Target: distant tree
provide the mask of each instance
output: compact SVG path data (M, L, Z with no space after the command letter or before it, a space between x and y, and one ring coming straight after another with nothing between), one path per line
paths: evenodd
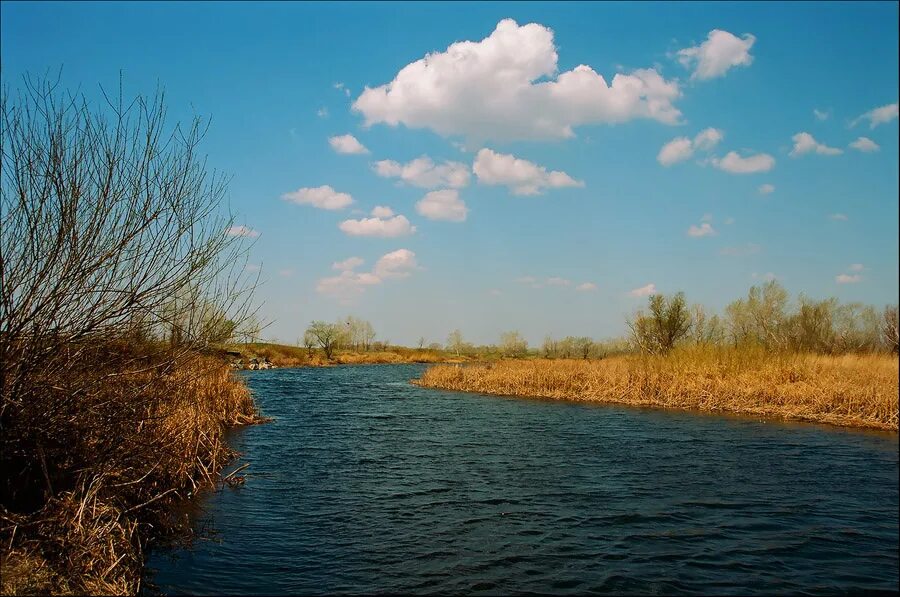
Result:
M649 312L638 311L634 318L627 322L632 333L633 340L642 351L655 354L659 353L663 354L671 350L680 339L687 335L691 327L691 319L683 293L678 293L670 298L660 294L652 295L649 299Z
M303 344L306 348L308 356L312 357L315 347L318 341L316 336L309 328L305 332L302 340Z
M882 333L883 341L890 351L896 354L898 353L898 305L890 305L885 307L882 319Z
M336 347L346 340L346 330L344 329L345 323L332 324L321 321L313 321L307 330L315 339L324 352L327 359L331 360Z
M556 358L558 355L558 343L552 336L548 335L544 339L541 350L545 358Z
M527 342L518 331L512 331L501 334L500 345L500 350L503 355L509 357L515 357L519 358L527 355Z
M426 340L424 337L420 337L418 341L418 348L419 350L423 350Z
M577 352L581 355L583 359L588 359L594 347L594 341L589 337L580 337L575 339L575 345Z
M569 359L574 357L577 353L576 338L571 336L567 336L558 342L557 346L558 354L561 358Z
M439 343L435 342L428 345L428 349L432 351L441 351L443 350L443 346Z
M456 356L460 356L460 352L465 348L465 343L460 329L456 329L449 334L447 342L447 348L451 351L455 352Z

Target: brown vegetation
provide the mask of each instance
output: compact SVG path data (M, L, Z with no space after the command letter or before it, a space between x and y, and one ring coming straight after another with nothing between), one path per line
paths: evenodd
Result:
M505 360L495 363L458 366L438 365L429 368L416 383L421 386L499 395L523 396L748 414L753 416L794 419L849 426L898 430L898 358L883 354L829 356L808 354L771 352L759 347L734 348L694 346L675 349L666 355L641 355L621 356L600 360Z
M331 361L321 349L300 347L269 343L247 343L249 344L230 345L228 349L240 353L245 361L250 357L265 358L277 367L315 367L342 364L436 363L445 362L462 362L466 358L457 358L440 350L418 349L392 346L386 349L365 351L334 349Z

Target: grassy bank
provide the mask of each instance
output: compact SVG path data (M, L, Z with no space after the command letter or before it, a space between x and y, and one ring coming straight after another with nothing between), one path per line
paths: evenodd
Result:
M301 347L269 343L244 343L224 346L226 350L239 353L245 362L250 358L268 359L276 367L311 367L347 364L450 363L464 362L468 358L463 356L459 357L452 353L427 349L421 349L402 347L392 347L386 350L370 351L336 350L330 361L321 349L308 349Z
M139 592L144 552L150 542L185 531L171 513L172 505L214 482L218 471L235 455L222 441L227 427L259 421L249 391L220 359L185 354L167 371L152 369L117 376L121 363L111 363L103 389L76 397L48 388L40 404L22 405L4 429L6 487L0 519L2 594L134 594Z
M506 360L494 363L461 366L437 365L429 368L416 384L427 387L512 396L530 396L569 400L620 403L629 405L727 412L764 417L793 419L847 426L892 430L898 430L898 360L896 356L878 355L825 356L804 354L779 354L756 349L711 348L694 347L676 350L665 356L636 355L597 360Z

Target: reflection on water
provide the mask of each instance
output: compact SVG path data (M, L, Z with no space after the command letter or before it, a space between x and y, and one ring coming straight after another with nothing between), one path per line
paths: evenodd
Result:
M696 593L849 592L898 589L898 435L865 433L812 425L794 425L666 411L483 396L421 389L406 383L423 371L418 364L247 372L247 378L264 413L276 421L236 432L233 443L251 465L246 486L208 495L196 523L214 530L211 539L196 542L191 549L152 554L152 580L163 592L205 594L390 593Z

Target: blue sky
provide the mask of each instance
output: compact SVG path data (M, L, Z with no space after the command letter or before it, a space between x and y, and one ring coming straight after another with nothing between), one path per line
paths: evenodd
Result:
M24 73L62 70L63 83L96 98L98 84L114 87L122 70L127 93L147 93L163 85L173 122L199 114L213 118L204 146L210 164L232 176L228 201L255 240L250 261L263 267L259 295L269 337L293 343L311 319L332 319L351 313L370 320L382 339L413 345L420 336L441 343L454 327L475 343L494 342L505 330L518 329L535 345L547 334L605 337L625 332L624 317L646 302L645 293L685 291L688 299L716 310L773 275L792 292L881 305L898 301L898 3L515 4L51 3L2 3L2 81L15 87Z

